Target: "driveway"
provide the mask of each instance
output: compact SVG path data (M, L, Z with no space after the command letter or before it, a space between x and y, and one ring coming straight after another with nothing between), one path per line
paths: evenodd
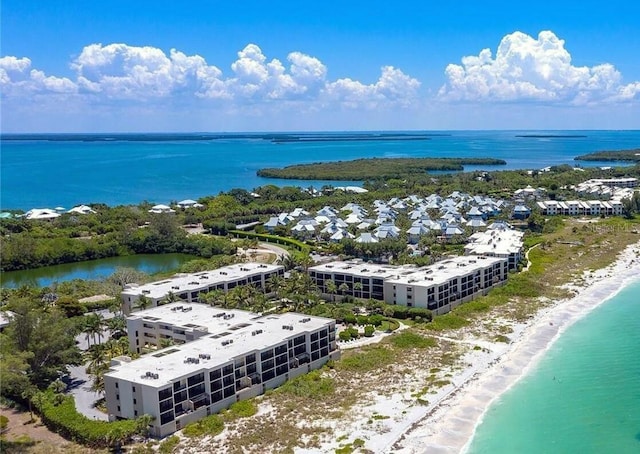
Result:
M86 365L72 366L68 368L69 372L69 376L63 379L67 385L67 389L66 393L74 397L77 411L82 414L91 419L108 421L108 415L98 410L94 407L95 402L103 397L101 393L97 393L91 390L92 378L86 372Z

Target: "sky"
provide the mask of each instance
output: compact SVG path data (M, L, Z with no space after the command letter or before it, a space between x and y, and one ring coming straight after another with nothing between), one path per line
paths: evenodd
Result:
M544 129L640 129L640 3L628 0L527 2L461 0L454 2L400 1L301 2L283 1L154 1L2 0L0 15L0 91L2 132L134 132L368 130Z

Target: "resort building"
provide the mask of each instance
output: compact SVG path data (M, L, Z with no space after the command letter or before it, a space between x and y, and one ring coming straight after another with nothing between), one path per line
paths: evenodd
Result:
M418 269L413 272L386 279L384 285L385 303L390 304L397 304L405 306L426 308L430 310L437 316L448 312L459 305L486 294L492 288L503 284L508 275L508 263L506 259L497 257L477 256L461 256L451 258L430 266Z
M154 307L171 293L186 302L198 302L199 295L213 290L220 290L227 292L237 286L250 284L262 289L266 289L268 279L274 275L284 276L284 267L279 265L255 263L243 263L227 266L219 269L187 274L180 274L171 278L142 285L134 284L127 284L122 293L123 310L128 315L135 306L140 297L144 295L149 302L149 307Z
M335 261L310 267L308 271L310 276L323 294L330 295L327 289L327 281L333 281L338 288L343 284L347 284L350 289L343 294L354 296L358 298L384 300L384 283L385 279L395 276L403 272L412 272L417 269L412 266L400 267L388 265L378 265L355 260L351 261Z
M319 368L329 360L339 358L334 320L291 313L262 315L245 311L220 309L204 305L184 303L172 303L161 307L141 311L128 319L129 341L136 346L149 333L165 335L176 340L194 337L194 341L161 349L135 360L125 357L113 359L109 371L104 376L106 404L110 419L132 419L145 414L153 416L152 435L163 437L183 428L187 424L228 407L235 402L254 397L280 385L288 380Z
M349 288L339 292L340 295L349 295L358 298L383 300L388 304L396 304L412 307L428 308L436 314L443 314L460 304L487 293L492 287L502 284L507 278L509 267L508 259L501 257L471 256L461 256L448 259L426 267L378 265L357 261L333 262L309 268L309 274L316 284L325 295L329 294L326 283L331 279L339 289L344 283Z
M472 255L503 258L507 260L509 270L517 269L518 263L523 259L523 240L524 232L510 228L506 223L493 223L487 231L474 233L469 238L469 242L465 246L465 255Z
M602 201L598 200L580 201L576 200L568 201L560 201L550 200L537 202L537 206L543 216L563 215L568 216L597 216L601 215L608 216L619 216L624 214L623 204L618 200Z

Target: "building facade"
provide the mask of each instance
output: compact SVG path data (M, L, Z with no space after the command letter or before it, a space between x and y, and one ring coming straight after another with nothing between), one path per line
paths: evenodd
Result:
M436 314L443 314L460 304L487 293L493 287L501 284L507 279L509 268L508 258L481 256L461 256L448 259L426 267L378 265L357 261L333 262L309 268L309 274L324 294L328 296L327 281L332 280L338 288L345 283L348 288L337 293L365 299L371 298L384 301L388 304L396 304L411 307L428 308Z
M335 320L293 313L261 315L245 311L220 309L198 304L172 303L161 307L138 312L131 321L131 327L150 322L163 331L179 337L192 333L195 340L155 351L135 360L124 357L113 360L109 372L104 375L106 404L110 419L131 419L146 414L153 416L152 433L159 438L181 429L187 424L228 407L235 402L257 396L291 379L320 367L330 359L336 359L340 356L336 343ZM129 341L135 345L147 328L130 331Z
M508 260L498 257L476 256L462 256L445 260L419 270L413 273L387 279L385 283L385 303L390 304L397 304L405 306L426 308L430 310L436 315L444 314L463 303L487 294L491 289L504 283L508 275Z
M121 293L124 313L129 314L136 305L141 296L145 296L149 302L149 307L155 307L171 293L186 302L198 302L200 294L215 290L220 290L226 292L239 285L252 285L263 289L267 288L269 278L273 276L284 276L284 267L279 265L255 263L243 263L228 266L214 270L185 274L180 274L171 278L142 285L134 284L128 284Z

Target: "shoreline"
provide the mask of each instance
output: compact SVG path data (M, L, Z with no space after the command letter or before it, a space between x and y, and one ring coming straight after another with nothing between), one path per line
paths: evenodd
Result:
M491 405L530 372L553 345L569 327L615 296L624 288L640 280L640 241L627 247L612 264L602 269L585 273L581 284L566 283L565 287L576 292L573 297L561 300L537 313L532 319L521 323L513 323L513 340L503 348L498 347L488 353L469 351L463 359L468 365L452 377L453 387L441 390L422 416L404 425L404 430L393 440L376 452L394 452L406 454L428 453L454 453L467 452L478 428Z

